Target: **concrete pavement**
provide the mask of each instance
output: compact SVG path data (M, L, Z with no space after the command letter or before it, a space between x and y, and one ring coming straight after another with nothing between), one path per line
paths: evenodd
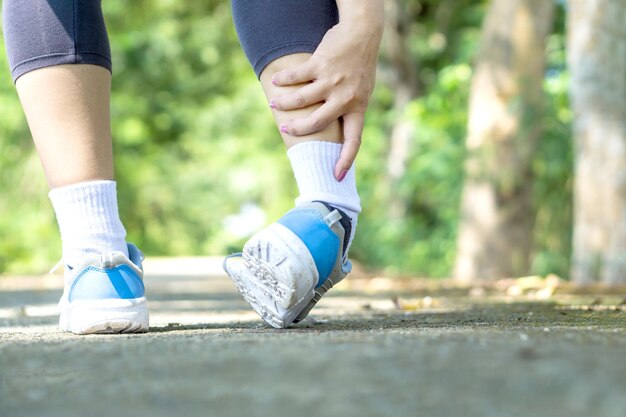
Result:
M330 292L314 311L314 320L284 331L265 327L235 291L233 284L221 273L220 258L148 259L145 273L151 311L151 332L143 335L103 336L74 336L57 331L55 305L62 291L62 277L0 277L0 416L249 416L446 416L583 416L624 417L626 410L626 316L619 292L552 290L547 296L540 281L534 290L514 282L504 287L459 288L446 282L394 280L357 275Z

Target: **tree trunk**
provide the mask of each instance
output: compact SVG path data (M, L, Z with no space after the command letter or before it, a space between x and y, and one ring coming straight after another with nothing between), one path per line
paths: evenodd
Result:
M601 280L606 283L626 283L626 0L570 0L568 16L568 63L571 75L571 102L574 113L574 134L576 163L574 189L574 231L571 276L574 281L584 283Z
M386 22L384 44L385 52L393 70L389 82L393 91L394 101L393 110L397 119L391 131L389 149L387 157L386 199L389 205L389 216L393 219L401 219L406 216L407 202L397 193L390 192L404 176L406 171L411 143L414 135L413 122L404 118L403 114L407 105L418 96L418 84L417 67L412 58L411 52L408 44L411 20L404 9L402 0L386 0Z
M483 24L481 43L471 88L464 187L462 197L456 264L454 274L457 280L493 279L526 274L529 268L533 221L531 164L541 132L545 39L552 27L553 2L544 0L493 0Z

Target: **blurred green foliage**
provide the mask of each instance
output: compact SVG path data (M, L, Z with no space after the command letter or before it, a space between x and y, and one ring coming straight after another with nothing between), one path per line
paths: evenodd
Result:
M103 5L110 34L114 64L112 118L120 210L130 241L135 242L149 255L218 255L239 249L251 232L291 208L297 191L284 150L262 91L240 48L233 28L229 1L185 2L169 0L105 1ZM417 17L408 34L411 55L419 67L419 95L400 113L393 108L393 91L386 83L379 82L373 96L357 167L363 209L351 256L367 265L392 272L437 277L449 275L454 259L458 209L463 177L464 142L472 58L477 45L485 1L448 2L453 11L442 32L441 13L434 6L440 2L407 0L407 10L413 10ZM60 257L60 243L54 215L47 198L47 187L9 73L4 50L0 55L0 157L0 272L42 272ZM567 99L568 78L565 69L562 9L554 33L549 39L545 89L547 100L544 135L533 167L537 177L535 197L536 227L533 272L566 274L570 250L572 157L570 139L571 115ZM408 204L408 216L399 220L388 220L384 189L390 130L399 119L412 122L416 131L406 172L395 190Z

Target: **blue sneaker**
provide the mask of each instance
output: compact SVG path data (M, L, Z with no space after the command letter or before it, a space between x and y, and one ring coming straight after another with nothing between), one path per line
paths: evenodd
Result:
M303 320L324 294L347 275L351 269L351 265L344 255L351 222L347 215L343 214L337 209L319 201L301 205L291 210L276 222L255 234L245 245L242 253L229 256L224 260L224 269L233 281L244 298L266 323L276 328L285 328L294 323Z
M73 266L65 265L65 289L58 306L61 310L59 325L61 330L79 334L148 332L149 318L143 278L142 262L144 258L142 252L132 244L128 244L129 258L119 251L86 258L82 264Z

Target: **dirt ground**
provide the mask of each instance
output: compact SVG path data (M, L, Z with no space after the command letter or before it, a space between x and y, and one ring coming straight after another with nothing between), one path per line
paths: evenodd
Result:
M232 284L220 271L218 259L156 259L146 262L146 280L151 311L151 332L143 335L105 336L74 336L57 331L55 305L63 289L60 276L26 277L0 277L0 417L27 416L275 416L484 416L583 416L622 417L626 415L626 303L624 289L574 288L553 277L548 279L528 278L462 288L447 281L402 280L358 274L329 293L314 311L314 319L284 331L267 328L237 295Z

